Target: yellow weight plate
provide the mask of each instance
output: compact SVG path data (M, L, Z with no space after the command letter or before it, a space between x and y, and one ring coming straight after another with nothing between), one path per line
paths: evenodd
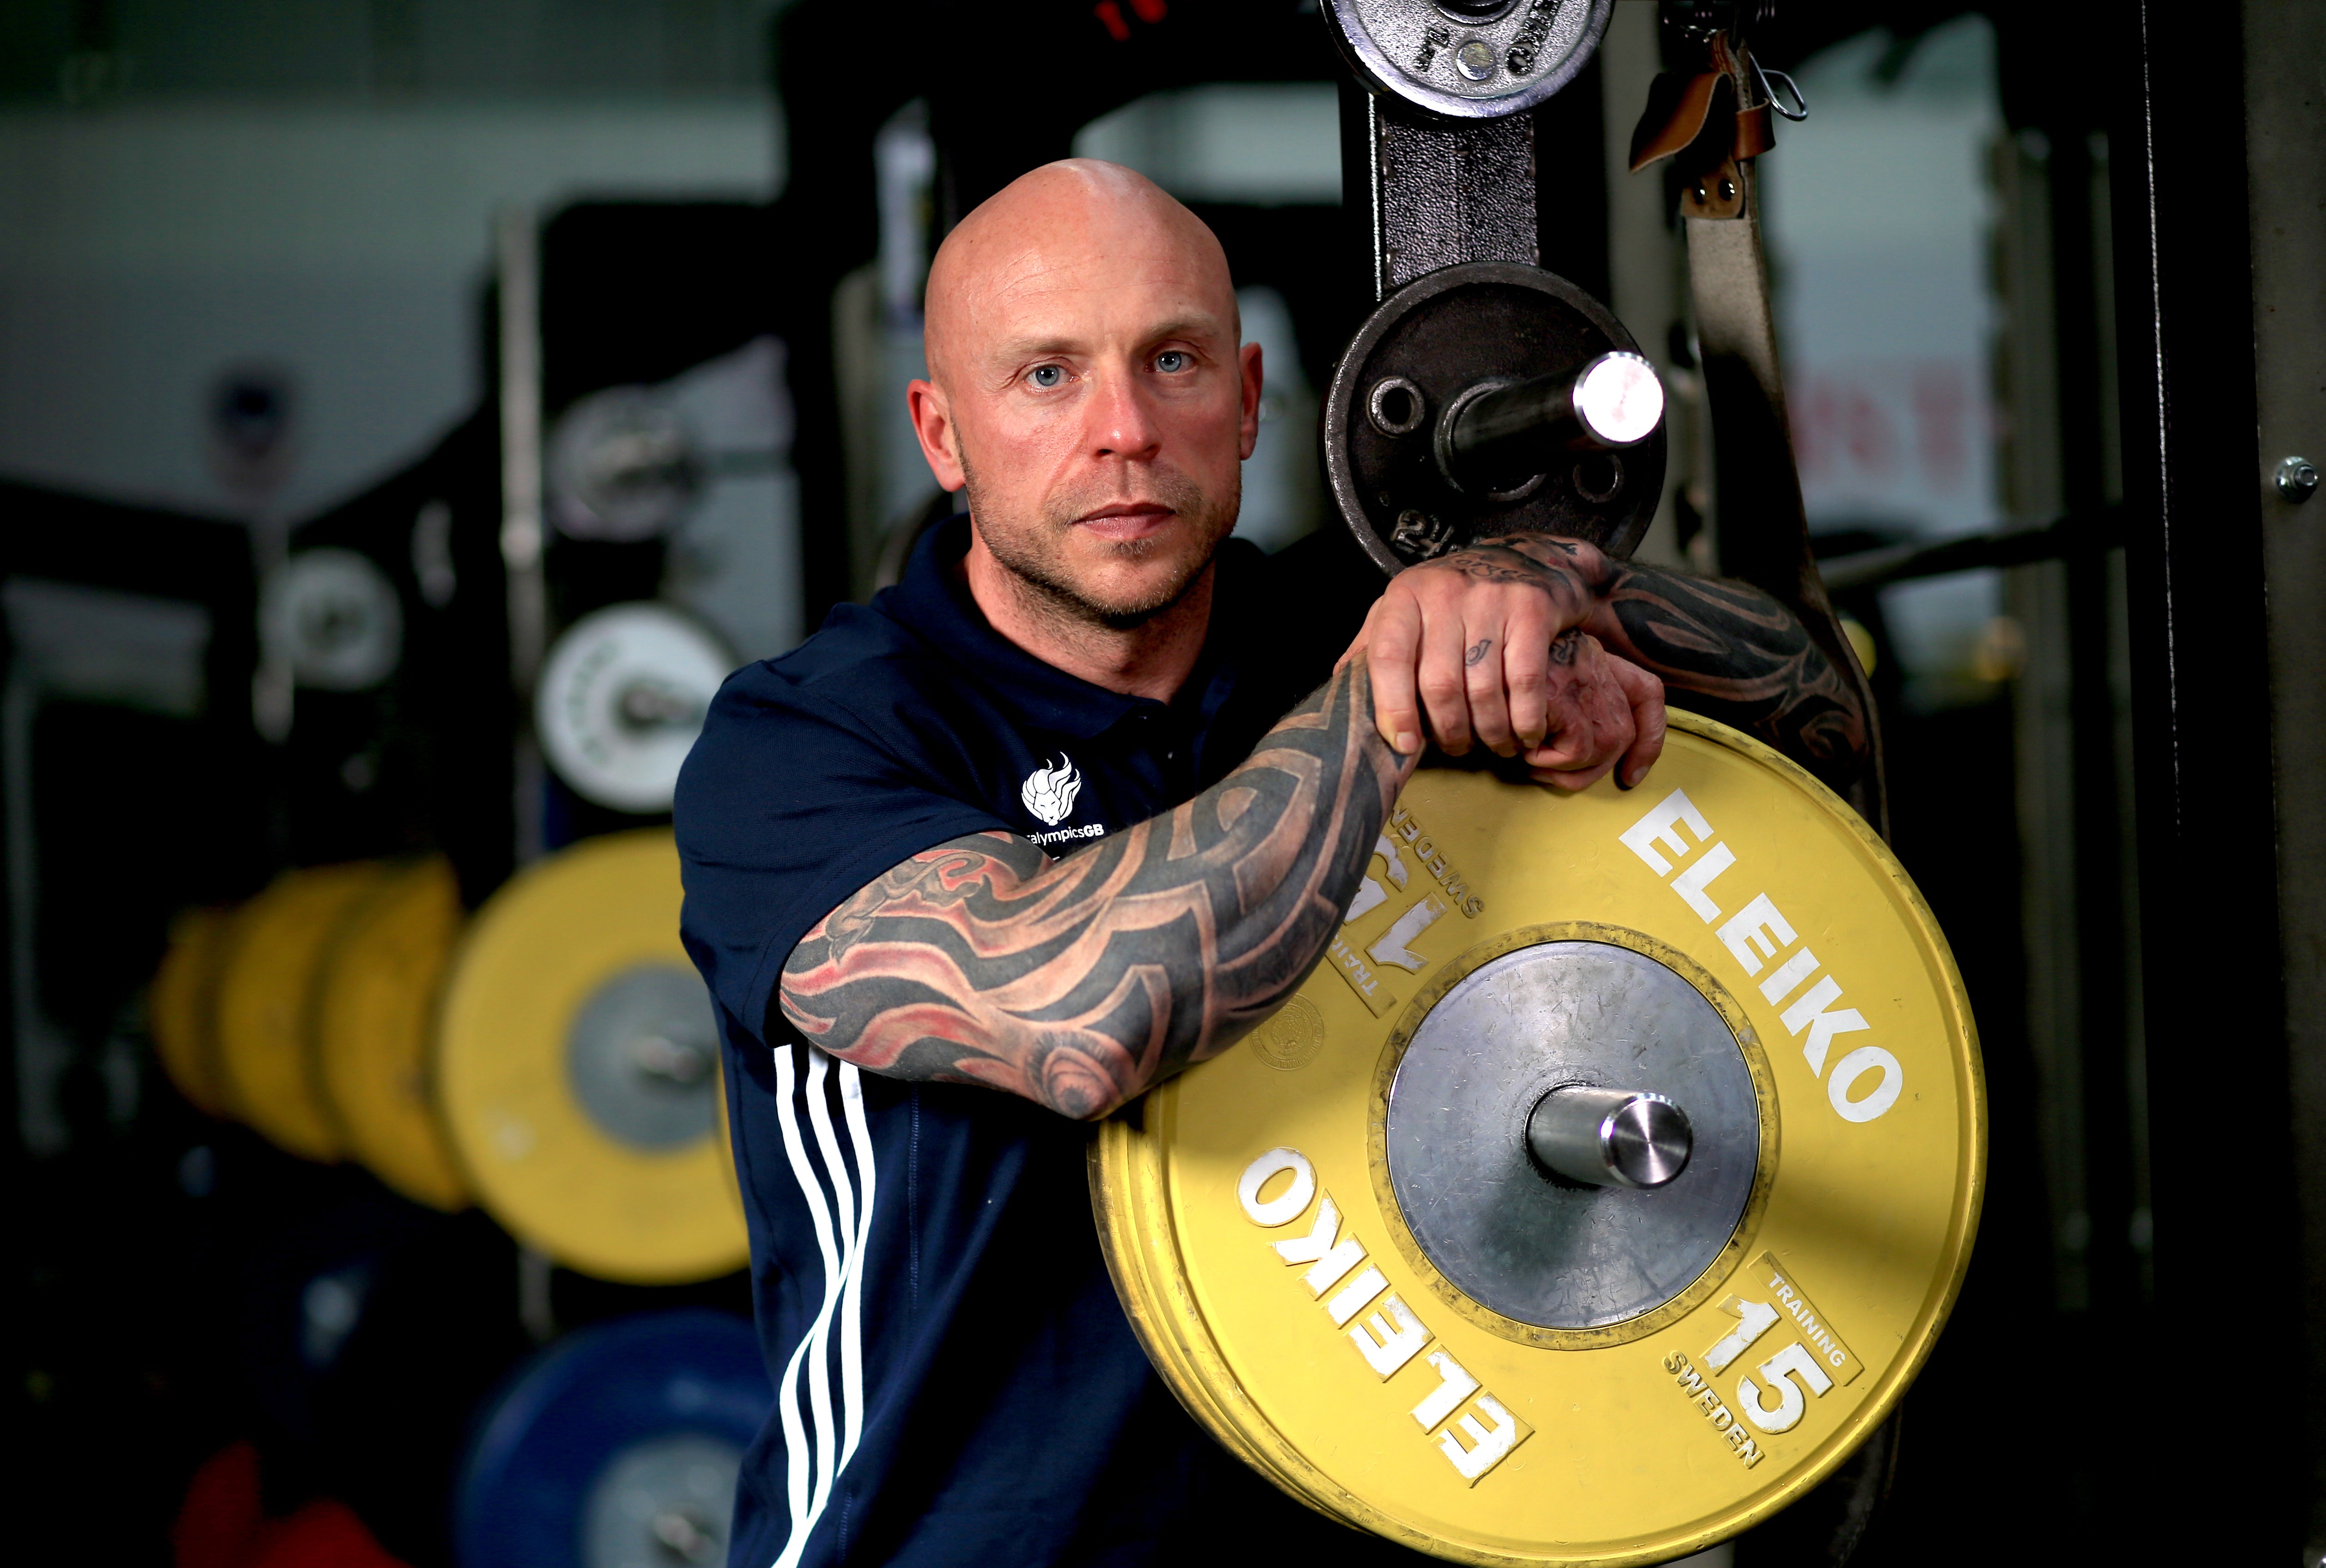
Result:
M325 957L316 995L314 1059L320 1093L346 1151L398 1192L418 1202L450 1212L468 1207L470 1197L442 1128L428 1083L430 1049L442 984L466 918L451 864L438 856L400 867L358 903L341 924Z
M743 1266L749 1248L726 1137L715 1027L707 994L677 938L682 890L674 840L668 831L646 830L587 840L526 870L479 910L455 959L441 1013L434 1082L455 1154L479 1199L511 1232L571 1268L613 1281L660 1284L708 1278Z
M236 910L231 905L186 910L173 921L167 948L148 991L148 1029L168 1079L191 1105L209 1115L220 1117L227 1113L216 1078L213 1030L219 970L227 953Z
M288 1153L322 1162L340 1158L339 1138L320 1100L312 1058L313 986L324 949L340 921L386 873L381 863L361 862L286 872L245 907L236 919L219 985L216 1011L216 1063L222 1098L230 1112Z
M1140 1115L1105 1123L1091 1153L1093 1199L1118 1291L1158 1370L1222 1442L1311 1507L1447 1560L1479 1564L1657 1563L1703 1549L1780 1510L1838 1466L1891 1411L1933 1345L1966 1268L1982 1192L1986 1123L1976 1032L1950 956L1919 895L1885 846L1832 794L1767 748L1718 724L1676 713L1663 761L1636 792L1604 783L1572 798L1456 770L1423 771L1404 790L1347 922L1301 992L1248 1041L1149 1095ZM1553 1180L1528 1154L1529 1112L1576 1084L1664 1094L1690 1115L1695 1153L1676 1181L1651 1191Z

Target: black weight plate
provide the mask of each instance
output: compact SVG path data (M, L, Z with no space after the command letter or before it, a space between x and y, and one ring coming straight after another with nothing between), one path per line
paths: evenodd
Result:
M1538 530L1588 540L1619 556L1630 555L1651 520L1663 486L1667 428L1619 453L1566 455L1552 462L1534 483L1498 497L1467 492L1452 484L1440 469L1431 438L1437 418L1452 400L1481 383L1514 381L1580 366L1606 350L1640 351L1614 314L1576 286L1538 267L1498 262L1467 264L1428 274L1386 300L1352 341L1336 369L1325 405L1326 469L1340 513L1375 563L1391 573L1475 538L1506 531ZM1387 434L1367 412L1372 389L1393 376L1418 388L1422 406L1409 434Z

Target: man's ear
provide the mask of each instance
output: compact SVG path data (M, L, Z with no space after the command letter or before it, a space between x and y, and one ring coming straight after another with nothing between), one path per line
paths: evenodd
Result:
M916 378L907 387L908 409L922 452L939 486L947 492L959 491L964 484L964 475L959 454L957 435L944 392L930 381Z
M1242 344L1239 358L1241 386L1241 458L1250 460L1256 445L1260 406L1263 383L1262 350L1259 342Z

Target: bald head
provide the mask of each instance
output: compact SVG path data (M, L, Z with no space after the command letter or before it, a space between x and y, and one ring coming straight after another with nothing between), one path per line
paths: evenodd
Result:
M1178 605L1200 640L1210 563L1241 506L1241 463L1256 438L1261 369L1258 347L1242 345L1233 285L1219 241L1188 210L1135 172L1092 160L1067 160L1028 173L978 208L944 242L931 267L926 316L929 377L909 391L916 428L935 476L947 490L967 487L972 518L971 583L991 617L1011 595L1027 615L1130 632Z
M1019 307L1097 290L1118 294L1155 281L1236 327L1238 317L1227 260L1216 237L1193 212L1143 175L1122 166L1093 159L1069 159L1042 166L1021 176L972 211L942 242L930 269L925 306L927 351L932 378L941 385L972 364Z

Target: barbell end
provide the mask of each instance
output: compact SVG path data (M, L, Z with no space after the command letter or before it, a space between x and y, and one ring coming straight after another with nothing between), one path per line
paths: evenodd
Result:
M1665 392L1653 366L1638 353L1619 350L1600 353L1577 369L1503 385L1484 384L1461 395L1442 415L1437 439L1441 466L1457 484L1491 484L1523 471L1535 471L1551 451L1620 452L1644 443L1663 422Z
M1684 1110L1664 1096L1642 1091L1567 1086L1545 1093L1530 1113L1524 1135L1536 1162L1555 1174L1586 1185L1650 1190L1667 1186L1685 1171L1693 1150L1692 1129Z

